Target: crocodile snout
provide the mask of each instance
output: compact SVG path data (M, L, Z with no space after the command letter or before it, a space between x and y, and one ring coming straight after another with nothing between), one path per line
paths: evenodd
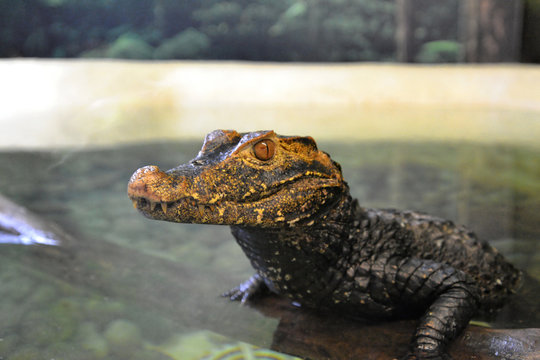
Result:
M138 169L131 177L127 189L128 195L131 199L144 198L155 203L161 201L160 195L153 189L158 189L157 185L160 185L167 176L167 175L156 166L150 165Z

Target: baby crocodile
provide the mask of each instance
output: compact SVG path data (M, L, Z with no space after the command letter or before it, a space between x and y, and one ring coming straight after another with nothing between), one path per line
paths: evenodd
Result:
M156 166L148 166L138 169L128 183L128 194L136 208L148 218L176 222L230 225L234 236L257 273L227 294L231 299L244 301L265 289L286 296L304 307L334 311L353 317L390 318L421 316L407 359L447 359L446 347L467 325L472 316L480 311L491 312L498 308L516 288L521 274L492 247L464 227L455 225L450 221L411 211L383 210L363 208L351 197L339 164L332 160L327 153L320 151L311 137L281 136L271 131L240 133L233 131L217 130L208 134L198 155L188 163L164 172Z

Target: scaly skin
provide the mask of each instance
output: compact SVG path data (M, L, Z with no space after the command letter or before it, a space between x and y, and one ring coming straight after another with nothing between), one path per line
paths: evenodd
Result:
M517 286L521 274L493 248L465 228L448 221L418 213L362 208L350 195L339 165L318 148L311 137L284 137L269 131L240 134L234 131L217 130L207 135L199 155L189 163L164 172L155 166L143 167L134 173L128 185L128 194L137 209L144 215L154 219L177 222L231 225L232 233L257 272L252 278L226 294L233 300L247 301L253 295L267 289L290 298L305 307L335 311L352 317L389 318L421 316L407 359L447 359L446 347L466 326L473 315L479 311L490 312L501 306Z

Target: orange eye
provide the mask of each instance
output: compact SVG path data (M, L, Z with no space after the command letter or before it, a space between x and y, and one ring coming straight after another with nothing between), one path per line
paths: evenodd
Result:
M262 140L257 143L253 146L253 150L256 157L260 160L265 161L269 160L274 156L275 152L275 144L273 141L269 140L265 139L267 140Z

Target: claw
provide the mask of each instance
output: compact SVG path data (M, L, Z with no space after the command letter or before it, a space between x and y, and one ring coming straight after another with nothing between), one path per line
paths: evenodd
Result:
M242 304L240 305L244 305L250 297L251 295L250 293L246 292L247 293L243 293L240 303Z
M250 278L236 287L225 293L221 295L228 298L233 301L239 301L243 305L261 291L267 287L261 277L257 273Z

